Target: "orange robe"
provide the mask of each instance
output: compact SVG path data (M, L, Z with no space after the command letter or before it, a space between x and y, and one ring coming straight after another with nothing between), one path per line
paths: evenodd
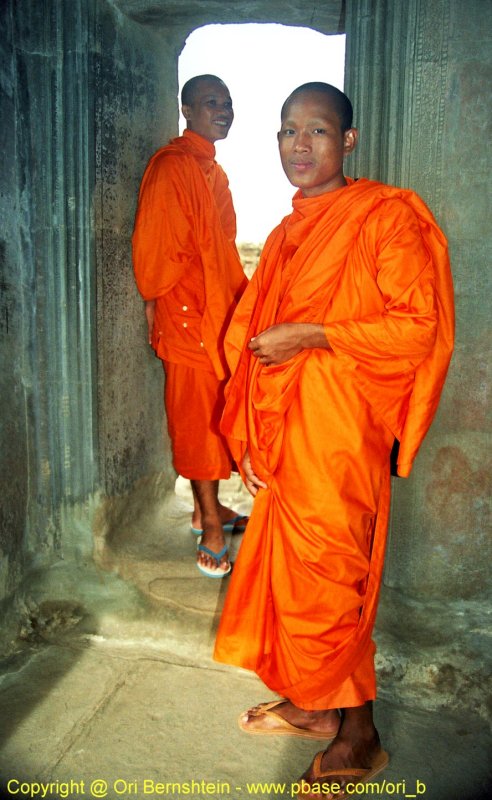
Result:
M158 356L163 360L166 373L166 408L175 469L183 476L194 479L216 479L229 477L232 458L218 428L223 406L223 383L228 374L223 345L224 335L238 300L247 283L235 245L236 219L226 175L216 162L214 145L192 131L187 131L156 152L149 162L142 180L133 237L133 259L137 286L144 300L156 300L152 344Z
M454 329L452 285L445 239L424 203L414 193L366 180L348 181L347 187L312 198L294 197L294 210L268 238L259 267L237 309L225 341L231 372L222 426L239 465L247 446L254 471L269 487L258 492L227 595L215 647L215 659L254 670L270 688L306 710L357 706L375 697L374 645L371 639L382 572L390 497L390 452L395 438L400 441L399 473L406 475L435 412L451 355ZM280 322L323 323L332 350L307 349L280 366L263 366L246 347L251 337Z

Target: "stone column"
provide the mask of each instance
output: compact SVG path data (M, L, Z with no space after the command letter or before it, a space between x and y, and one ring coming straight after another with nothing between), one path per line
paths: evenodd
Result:
M95 345L94 314L94 290L91 272L94 250L91 204L91 186L93 175L92 121L90 117L90 72L89 23L93 0L75 0L71 3L25 1L2 4L3 32L11 48L3 53L4 75L9 75L9 117L14 124L9 130L8 173L3 183L9 202L4 215L6 235L4 289L11 312L5 342L8 392L2 399L2 415L10 416L13 404L15 415L6 447L13 457L7 463L6 484L14 489L14 496L7 490L6 505L18 524L9 526L10 547L16 535L22 533L24 554L40 560L61 550L60 516L64 508L91 494L97 480L93 378ZM15 495L15 487L23 484L22 493Z

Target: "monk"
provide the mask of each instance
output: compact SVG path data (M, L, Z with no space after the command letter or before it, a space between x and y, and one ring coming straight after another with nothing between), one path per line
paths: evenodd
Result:
M231 477L232 458L227 443L218 429L224 401L224 384L228 375L223 346L224 334L236 305L247 283L235 244L236 219L226 175L215 159L215 142L226 138L234 117L231 97L227 86L215 75L200 75L187 82L182 91L182 111L186 121L185 133L157 151L148 164L141 183L133 239L133 259L137 286L145 302L149 342L163 363L165 374L165 403L175 471L191 481L194 500L192 531L201 537L198 547L197 564L201 572L210 577L223 578L231 570L223 531L243 532L247 519L218 501L219 480Z
M415 193L364 179L355 181L344 175L344 158L356 148L358 133L353 126L350 100L332 85L311 82L296 89L283 104L278 140L283 170L297 190L292 211L268 237L259 266L237 308L225 340L231 372L222 426L255 503L225 602L215 648L216 660L253 670L282 700L256 706L240 716L239 727L252 734L287 734L331 741L326 750L319 752L298 783L299 797L343 798L354 794L353 788L383 769L389 763L373 721L372 702L376 695L373 631L383 564L390 498L390 456L396 440L399 444L398 474L406 477L435 412L450 359L453 340L453 297L446 241L428 208Z

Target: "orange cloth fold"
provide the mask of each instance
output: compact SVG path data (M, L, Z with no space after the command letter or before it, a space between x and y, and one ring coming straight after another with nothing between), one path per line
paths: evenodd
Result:
M389 457L395 436L400 442L400 473L406 475L435 412L451 355L453 336L452 286L445 239L424 203L412 192L369 181L348 181L347 187L312 198L294 196L294 210L268 238L259 267L236 310L226 338L226 351L232 375L221 425L238 465L247 447L254 471L269 487L259 491L234 570L217 637L215 659L255 670L269 687L306 709L355 706L375 697L372 635L383 565L390 496ZM323 324L332 350L307 349L280 366L263 366L246 347L251 337L280 322L307 322Z
M137 286L144 300L156 300L152 344L157 354L166 364L166 411L173 452L173 464L179 474L195 480L216 480L229 477L232 461L224 438L217 427L223 407L223 381L229 376L224 351L224 335L236 305L247 283L235 244L236 220L226 174L216 162L214 145L192 131L186 130L183 136L174 139L151 158L142 179L133 237L133 261Z
M214 371L220 380L228 374L223 351L223 338L235 307L247 283L235 245L236 221L226 175L216 162L214 145L192 131L188 130L155 153L149 162L142 180L133 236L133 260L137 286L144 300L156 300L153 345L158 356L165 360Z
M194 480L220 480L229 478L233 467L232 459L226 439L221 433L219 427L224 404L224 390L225 380L219 382L215 373L171 362L164 362L166 378L165 385L165 402L169 435L172 443L173 465L177 473L183 477Z

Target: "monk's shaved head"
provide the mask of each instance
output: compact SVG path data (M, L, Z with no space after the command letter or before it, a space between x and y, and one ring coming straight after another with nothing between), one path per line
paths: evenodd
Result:
M194 101L198 90L203 83L207 83L214 82L221 85L223 88L227 88L224 82L217 76L209 74L204 74L192 78L185 83L182 89L181 96L181 101L182 105L191 106Z
M287 98L284 103L281 110L281 119L284 120L286 116L291 103L301 95L306 94L316 94L323 95L326 99L327 103L333 109L340 120L342 133L352 128L353 112L352 104L346 95L333 85L322 82L310 82L297 87Z

